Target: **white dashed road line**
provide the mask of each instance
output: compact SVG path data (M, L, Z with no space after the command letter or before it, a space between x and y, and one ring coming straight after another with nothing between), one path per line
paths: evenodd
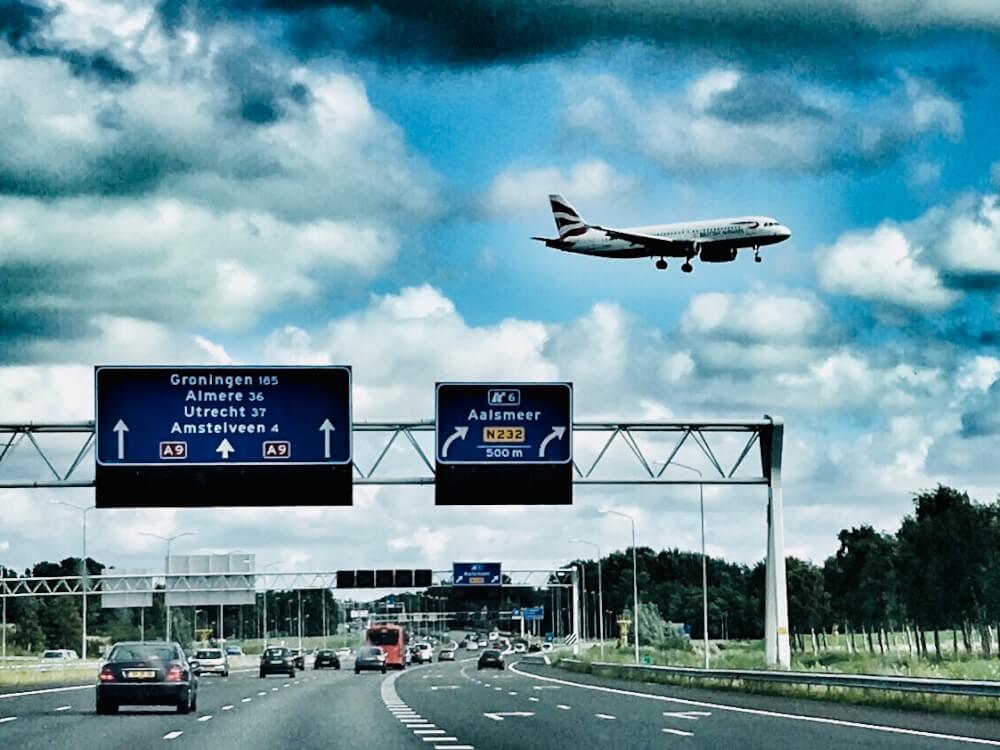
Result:
M205 722L211 720L213 717L213 715L206 715L199 717L197 721L200 722Z
M675 729L667 728L663 728L662 731L664 733L670 734L678 736L683 736L688 737L693 736L693 733L691 732Z
M0 724L11 722L16 720L17 718L16 716L12 716L10 717L0 717Z
M235 707L232 705L228 704L223 706L221 710L224 711L228 711L233 709Z
M564 704L557 704L557 708L561 709L562 710L570 710L571 706Z
M534 702L540 702L540 699L532 696L533 697L529 697L528 700Z
M241 699L242 704L243 703L248 703L252 701L252 698L248 697L245 697Z
M611 715L600 713L595 714L596 718L604 720L614 720L617 718L613 715Z
M66 706L61 706L54 709L55 712L61 712L66 711L71 709L72 707L68 705L64 705Z
M183 734L183 731L173 731L164 735L162 739L165 740L171 740L175 739L179 737Z
M266 694L266 692L265 691L261 691L256 694L259 696L265 696Z

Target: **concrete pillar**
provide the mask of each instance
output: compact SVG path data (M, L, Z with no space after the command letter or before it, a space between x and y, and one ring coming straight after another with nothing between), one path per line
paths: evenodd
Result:
M761 453L764 476L769 480L768 490L766 582L765 601L765 659L768 666L778 665L786 669L791 666L791 656L789 636L787 588L783 520L783 507L781 475L783 437L783 420L779 417L765 417L771 420L772 426L763 428L760 433Z

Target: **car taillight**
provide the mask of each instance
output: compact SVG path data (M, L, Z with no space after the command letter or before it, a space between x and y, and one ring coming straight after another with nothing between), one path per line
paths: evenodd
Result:
M111 670L110 666L104 666L99 674L99 680L102 682L107 682L114 681L115 677L112 670Z
M169 682L180 681L184 679L186 675L183 669L178 665L172 665L167 672L165 679Z

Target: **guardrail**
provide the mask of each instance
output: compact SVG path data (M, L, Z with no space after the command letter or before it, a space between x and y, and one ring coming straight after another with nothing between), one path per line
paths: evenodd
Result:
M637 665L603 662L586 662L576 659L564 658L559 661L574 664L588 664L592 667L617 669L629 672L662 674L693 679L708 679L757 683L820 686L974 697L1000 697L1000 681L964 680L812 672L790 671L705 669L641 664Z

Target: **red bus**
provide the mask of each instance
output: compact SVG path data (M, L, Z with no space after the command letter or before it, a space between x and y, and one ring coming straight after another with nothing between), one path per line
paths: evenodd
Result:
M383 624L369 627L366 632L367 645L378 646L386 653L386 666L401 669L405 668L406 633L402 626L391 624Z

